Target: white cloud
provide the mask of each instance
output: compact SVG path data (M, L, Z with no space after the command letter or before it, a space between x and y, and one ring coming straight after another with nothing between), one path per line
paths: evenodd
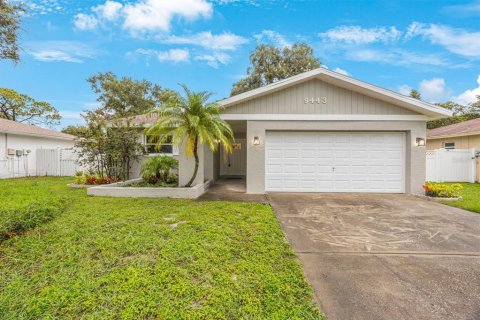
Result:
M80 13L75 16L74 25L81 30L92 30L100 25L104 25L108 22L112 22L120 20L124 29L129 31L134 35L140 35L149 32L168 32L171 27L172 20L177 18L184 19L191 21L201 18L207 18L211 17L213 10L212 5L205 0L138 0L124 4L118 1L107 0L102 4L95 6L91 8L91 14Z
M124 7L121 3L109 0L102 5L99 5L91 9L98 15L98 16L104 18L105 20L112 21L116 20L120 17L121 9Z
M160 61L171 61L176 63L181 62L185 62L189 60L189 52L188 50L180 49L171 49L167 51L158 52L157 56Z
M59 112L63 119L75 119L79 120L82 119L81 114L82 114L81 112L66 110L60 110Z
M411 94L410 93L412 89L410 86L403 84L405 85L400 85L397 90L400 94L407 95L407 96Z
M439 102L445 99L448 94L448 90L446 86L445 80L442 78L433 78L429 80L422 80L420 83L419 90L421 94L423 99L433 102Z
M81 13L74 16L74 25L77 29L82 30L94 30L98 26L99 22L97 18L94 16Z
M47 62L53 62L55 61L60 62L83 63L85 58L91 59L98 55L98 51L80 42L68 41L48 41L44 42L32 42L27 44L27 53L37 60Z
M162 51L149 49L137 49L134 53L129 53L126 55L133 55L133 54L149 56L155 56L158 60L162 62L167 61L175 63L185 62L189 61L190 54L188 50L184 49L171 49L166 51Z
M437 44L443 47L449 51L456 54L471 58L480 58L480 32L469 32L463 29L449 27L449 26L434 24L426 24L414 22L408 28L405 38L407 40L416 36L420 36L434 44Z
M207 32L202 32L195 34L187 36L169 36L159 40L162 42L170 44L184 44L200 46L204 48L216 50L236 50L239 46L244 44L248 42L248 40L242 37L229 32L225 32L216 36L209 31Z
M359 26L339 26L319 34L321 38L334 42L341 42L357 44L368 44L376 42L392 42L399 39L402 33L395 26L385 27L363 28Z
M212 54L200 55L195 57L195 60L201 61L205 61L208 65L214 68L218 68L221 64L225 65L229 62L230 58L230 56L229 55L222 52L215 52Z
M469 89L464 91L464 92L457 96L453 97L453 99L452 100L458 103L463 105L467 105L473 102L477 101L477 96L479 96L480 94L480 75L478 75L477 80L477 87L473 89Z
M213 10L212 5L205 0L183 0L179 1L171 0L141 0L134 3L125 5L122 11L125 17L123 27L128 30L141 32L148 31L169 31L172 19L177 17L192 20L200 18L209 18Z
M333 71L347 76L349 75L348 72L343 69L337 67L337 69L336 67Z
M347 58L357 61L374 62L378 62L401 66L425 65L428 66L444 66L455 67L455 65L451 64L446 60L440 56L433 54L422 54L401 50L390 50L363 49L359 49L348 51L346 54Z
M289 47L291 46L291 43L281 34L275 31L271 30L263 30L263 31L259 33L254 35L254 38L259 42L270 42L274 44L276 46L280 48Z
M449 6L443 8L442 11L449 13L465 15L465 16L474 15L480 15L480 0L479 2L478 0L471 3L459 5L455 5Z

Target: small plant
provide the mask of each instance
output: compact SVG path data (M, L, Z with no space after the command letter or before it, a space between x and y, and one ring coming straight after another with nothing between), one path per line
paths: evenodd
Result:
M116 179L113 179L109 177L104 177L91 175L90 172L82 172L80 171L76 173L75 178L75 183L78 184L97 185L106 184L110 184L117 181Z
M176 178L172 175L171 171L178 168L178 161L172 157L166 156L160 156L158 157L153 157L147 160L142 166L141 170L142 176L144 180L151 184L156 184L160 182L169 183ZM176 181L178 184L178 177Z
M423 187L426 196L444 198L452 198L460 196L460 192L464 187L460 184L456 183L452 184L439 183L427 182Z

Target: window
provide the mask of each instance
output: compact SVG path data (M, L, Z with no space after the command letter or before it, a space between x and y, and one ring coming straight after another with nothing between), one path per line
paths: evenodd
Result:
M453 142L444 142L443 144L443 148L446 149L455 149L455 143Z
M159 136L153 135L145 135L143 139L143 142L145 146L146 153L149 154L173 154L174 152L174 146L173 146L171 137L168 137L166 141L163 144L159 145L158 142L160 138Z

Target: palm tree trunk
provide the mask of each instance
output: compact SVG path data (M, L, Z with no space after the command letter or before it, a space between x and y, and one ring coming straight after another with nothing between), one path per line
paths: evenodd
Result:
M193 174L190 180L185 186L186 187L191 187L192 184L196 177L198 171L199 165L198 148L197 139L198 139L197 137L195 138L193 154L195 159L195 166Z

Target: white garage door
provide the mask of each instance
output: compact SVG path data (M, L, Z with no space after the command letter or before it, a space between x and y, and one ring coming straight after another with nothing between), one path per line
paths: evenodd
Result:
M266 139L265 179L266 191L301 192L366 192L399 193L405 192L405 133L399 132L267 132Z

